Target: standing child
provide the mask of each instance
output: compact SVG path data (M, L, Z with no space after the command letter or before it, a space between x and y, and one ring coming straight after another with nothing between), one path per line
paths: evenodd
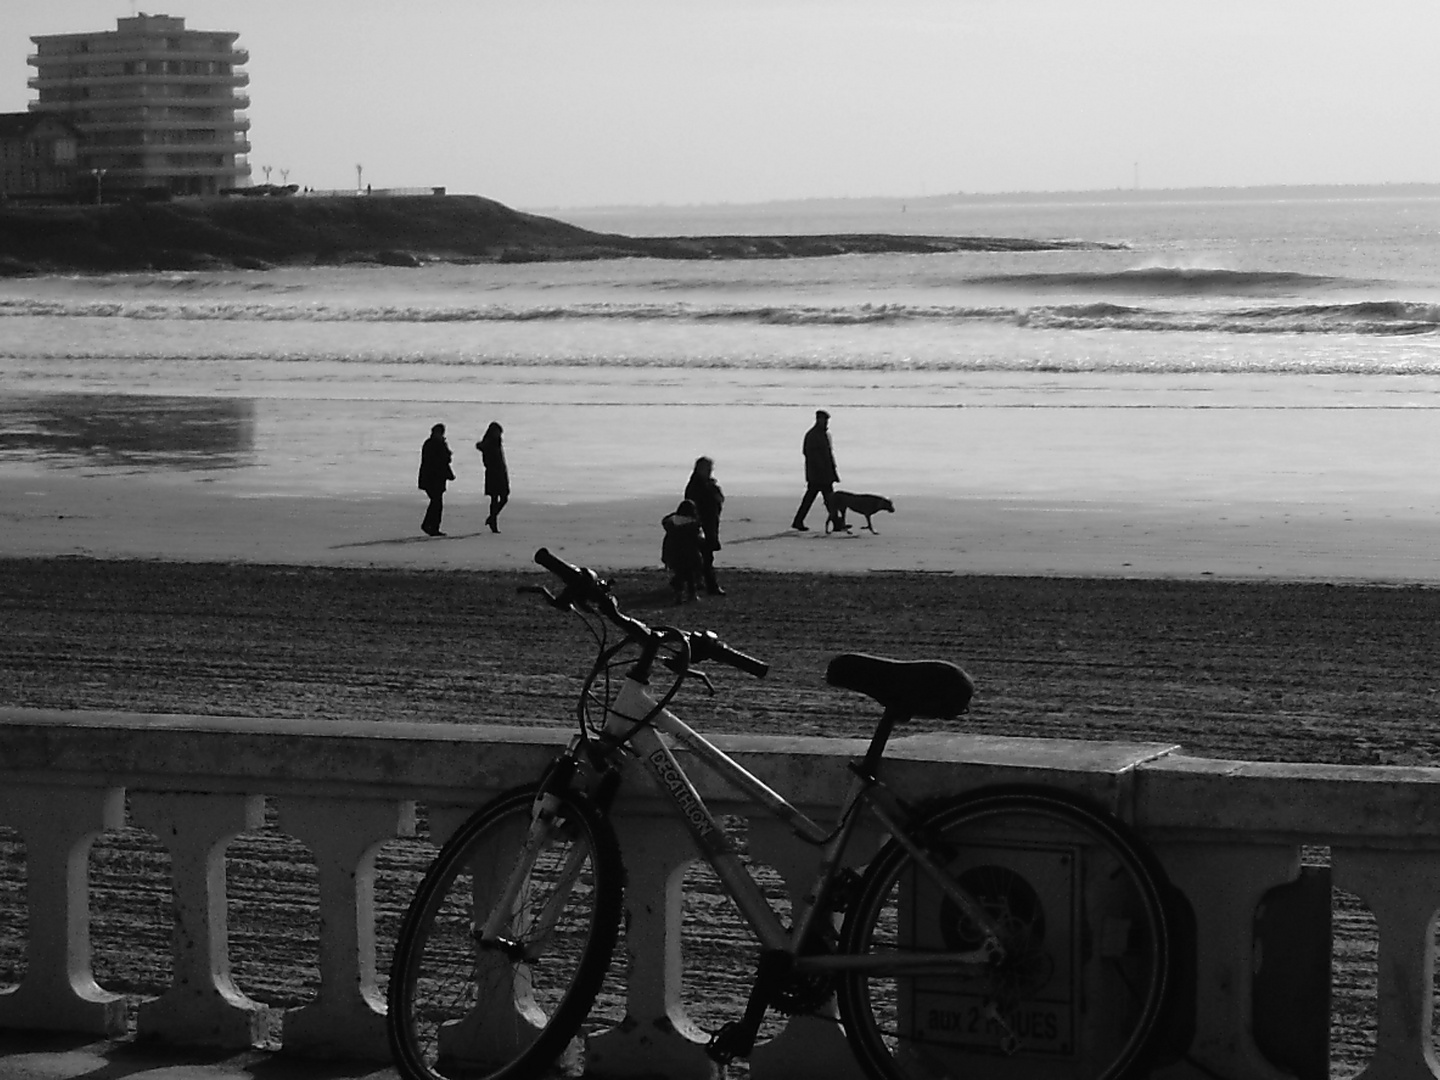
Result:
M695 505L690 499L684 499L679 504L676 511L662 518L664 537L662 543L662 562L671 573L670 585L678 605L696 597L698 585L704 572L704 536Z

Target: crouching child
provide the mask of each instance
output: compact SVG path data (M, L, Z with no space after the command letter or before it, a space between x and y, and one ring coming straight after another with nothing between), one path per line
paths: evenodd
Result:
M695 598L704 572L704 534L695 505L689 498L680 502L676 511L662 518L664 533L661 556L664 567L671 572L670 584L676 603L680 604Z

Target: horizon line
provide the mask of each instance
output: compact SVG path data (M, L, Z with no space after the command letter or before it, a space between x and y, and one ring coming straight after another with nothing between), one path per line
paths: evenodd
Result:
M1332 182L1282 183L1234 185L1199 185L1176 187L1126 187L1055 189L1025 189L1001 191L958 191L935 194L901 195L850 195L786 196L753 200L631 203L603 203L534 205L512 204L518 209L533 213L586 210L603 211L722 209L829 203L927 203L946 200L983 202L1066 198L1071 197L1144 198L1165 195L1193 195L1203 193L1249 193L1291 191L1315 193L1365 189L1432 189L1440 195L1440 180L1414 181Z

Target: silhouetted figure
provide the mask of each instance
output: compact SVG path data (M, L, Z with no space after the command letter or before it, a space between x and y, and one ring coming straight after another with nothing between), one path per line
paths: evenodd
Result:
M490 512L485 523L493 533L498 533L498 515L507 503L510 492L508 473L502 442L503 428L498 422L491 422L481 439L475 445L481 454L484 471L484 492L490 499Z
M670 585L678 605L696 597L698 583L703 576L704 558L703 546L704 534L694 503L688 499L680 501L676 511L662 518L664 537L662 543L662 562L671 573Z
M443 507L443 496L448 481L455 479L451 466L452 453L445 439L445 428L443 424L435 424L422 447L418 481L418 487L428 495L430 500L421 526L422 531L431 537L444 535L440 529Z
M803 531L808 529L805 520L818 493L822 497L827 514L835 531L848 531L850 527L836 513L833 507L833 488L839 479L828 429L829 412L817 410L815 424L807 431L803 441L803 450L807 488L792 523L792 528Z
M702 573L707 592L711 595L724 596L725 592L717 582L714 566L715 553L721 546L719 537L720 519L724 501L723 492L713 476L713 459L702 455L696 461L691 475L684 491L685 498L693 503L702 528Z

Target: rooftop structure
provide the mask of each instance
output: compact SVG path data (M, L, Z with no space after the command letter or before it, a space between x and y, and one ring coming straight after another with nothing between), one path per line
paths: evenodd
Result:
M80 131L79 165L108 195L160 189L171 195L208 195L249 182L247 118L242 111L250 101L240 89L249 83L241 68L249 54L235 46L238 33L186 30L183 17L142 14L117 20L117 30L32 37L38 51L27 59L37 72L27 83L38 95L29 105L30 111L59 115Z

